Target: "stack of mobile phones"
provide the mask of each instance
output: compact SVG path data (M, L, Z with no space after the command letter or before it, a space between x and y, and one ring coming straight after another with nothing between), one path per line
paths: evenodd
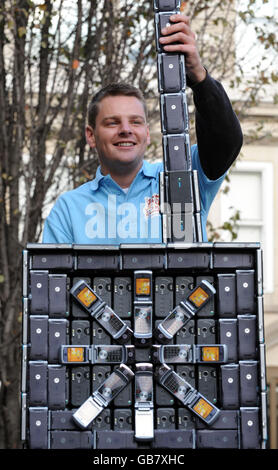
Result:
M22 402L21 436L24 446L31 449L82 448L106 449L111 448L159 448L163 445L173 448L265 448L267 444L267 390L266 386L261 249L258 244L215 244L177 246L173 245L139 246L128 245L100 254L100 248L77 246L71 247L31 245L24 251L23 295L22 368L21 390ZM145 257L146 249L151 253Z

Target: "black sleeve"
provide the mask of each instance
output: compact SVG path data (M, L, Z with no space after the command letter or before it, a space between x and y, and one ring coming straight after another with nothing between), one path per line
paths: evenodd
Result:
M195 85L190 84L189 79L187 84L193 90L193 98L196 110L196 130L197 142L200 160L203 169L207 177L212 180L216 180L226 172L239 154L243 141L243 135L239 121L233 109L230 101L222 85L210 76L208 72L205 80Z

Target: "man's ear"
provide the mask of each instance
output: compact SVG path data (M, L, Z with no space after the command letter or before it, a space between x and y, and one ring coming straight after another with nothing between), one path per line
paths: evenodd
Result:
M147 145L150 145L151 141L150 134L149 125L147 128Z
M91 148L95 148L96 145L94 131L92 127L88 125L87 124L85 131L86 140L88 144Z

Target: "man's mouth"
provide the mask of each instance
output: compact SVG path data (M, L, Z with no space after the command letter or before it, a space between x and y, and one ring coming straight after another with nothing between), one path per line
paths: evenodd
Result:
M118 142L114 144L115 146L122 147L132 147L136 145L134 142Z

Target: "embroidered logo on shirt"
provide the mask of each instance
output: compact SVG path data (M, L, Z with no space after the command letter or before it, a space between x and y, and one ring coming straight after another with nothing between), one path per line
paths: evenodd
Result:
M147 219L154 216L159 214L159 194L154 194L150 197L146 197L145 200L145 205L143 209L143 212L146 219Z

